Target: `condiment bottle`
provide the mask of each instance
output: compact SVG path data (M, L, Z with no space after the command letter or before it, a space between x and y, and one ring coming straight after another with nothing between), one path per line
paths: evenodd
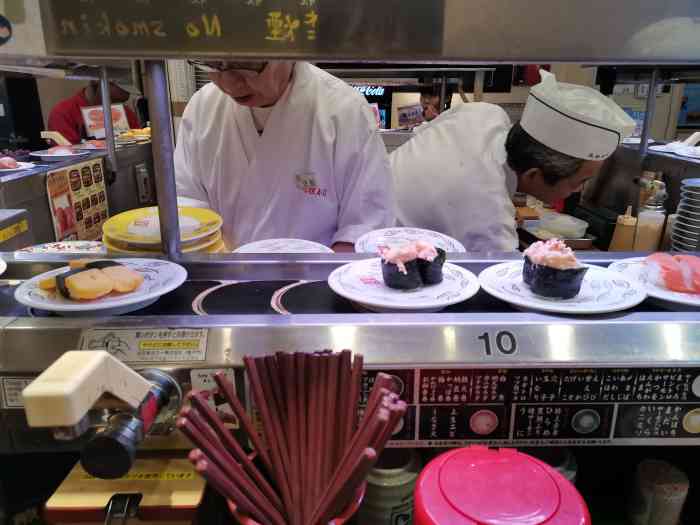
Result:
M358 512L359 522L377 525L409 524L413 522L414 489L420 470L420 458L414 449L385 449L376 466L369 474L367 480L367 487L363 503Z
M632 206L628 206L625 214L618 216L617 221L612 240L609 247L609 251L622 251L624 252L633 251L635 242L635 236L637 223L637 219L632 214Z
M666 197L665 185L662 182L656 181L657 190L648 200L638 215L637 226L634 245L634 251L650 252L658 250L663 232L664 225L666 217L665 210L663 203Z

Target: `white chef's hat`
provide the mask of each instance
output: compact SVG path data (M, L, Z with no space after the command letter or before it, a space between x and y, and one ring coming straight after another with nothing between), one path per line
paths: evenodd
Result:
M635 130L635 121L622 110L613 100L590 87L557 82L554 75L544 70L539 70L542 81L531 89L520 124L525 131L533 138L552 149L576 158L591 160L601 160L611 156L623 138L630 136Z

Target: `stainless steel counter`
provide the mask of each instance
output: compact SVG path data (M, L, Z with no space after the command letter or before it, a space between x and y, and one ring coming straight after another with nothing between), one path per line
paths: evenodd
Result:
M471 300L436 314L377 314L358 312L328 300L324 279L338 265L367 255L235 255L182 258L191 278L187 283L146 310L122 317L90 318L31 317L24 307L11 304L14 281L63 264L66 258L57 256L20 260L3 253L9 264L0 295L0 381L5 416L22 436L37 435L22 426L20 388L67 350L104 348L134 368L156 367L173 372L186 390L217 370L241 367L243 355L261 355L276 351L305 351L350 348L365 355L366 368L364 386L368 388L376 371L384 370L401 379L410 408L404 428L394 437L393 446L453 446L477 441L491 444L664 445L700 444L700 431L682 419L700 410L700 311L682 307L670 311L650 300L629 311L600 316L563 316L520 311L481 292ZM299 281L321 281L296 296L305 300L305 314L283 314L269 307L272 291ZM529 411L554 411L561 415L563 428L533 427L528 423ZM477 272L489 265L518 255L495 255L472 259L451 257L451 261ZM487 414L500 422L492 434L480 435L470 426L473 414ZM643 422L648 410L669 411L679 417L656 426ZM582 253L581 260L602 265L630 254ZM594 429L582 429L580 419L587 414L597 421ZM207 294L222 292L209 306L205 305ZM189 305L197 301L203 305L196 314ZM50 439L38 448L51 451ZM27 446L21 438L19 449Z

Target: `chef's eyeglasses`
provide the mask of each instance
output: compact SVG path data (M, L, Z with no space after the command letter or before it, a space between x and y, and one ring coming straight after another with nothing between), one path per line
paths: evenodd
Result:
M221 61L210 61L188 60L189 64L209 73L219 73L233 70L258 74L262 73L269 62L243 62Z

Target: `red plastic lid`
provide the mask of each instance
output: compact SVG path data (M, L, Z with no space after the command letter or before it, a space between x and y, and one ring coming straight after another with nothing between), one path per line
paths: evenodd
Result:
M421 474L416 487L415 502L415 525L590 525L590 517L584 502L574 487L563 476L541 461L512 449L493 450L479 445L446 453L432 461Z
M468 453L454 455L444 463L439 475L439 484L444 498L460 513L478 523L486 525L538 525L545 522L558 511L560 503L560 493L556 483L544 469L526 455L505 449L499 450L482 449L469 449Z

